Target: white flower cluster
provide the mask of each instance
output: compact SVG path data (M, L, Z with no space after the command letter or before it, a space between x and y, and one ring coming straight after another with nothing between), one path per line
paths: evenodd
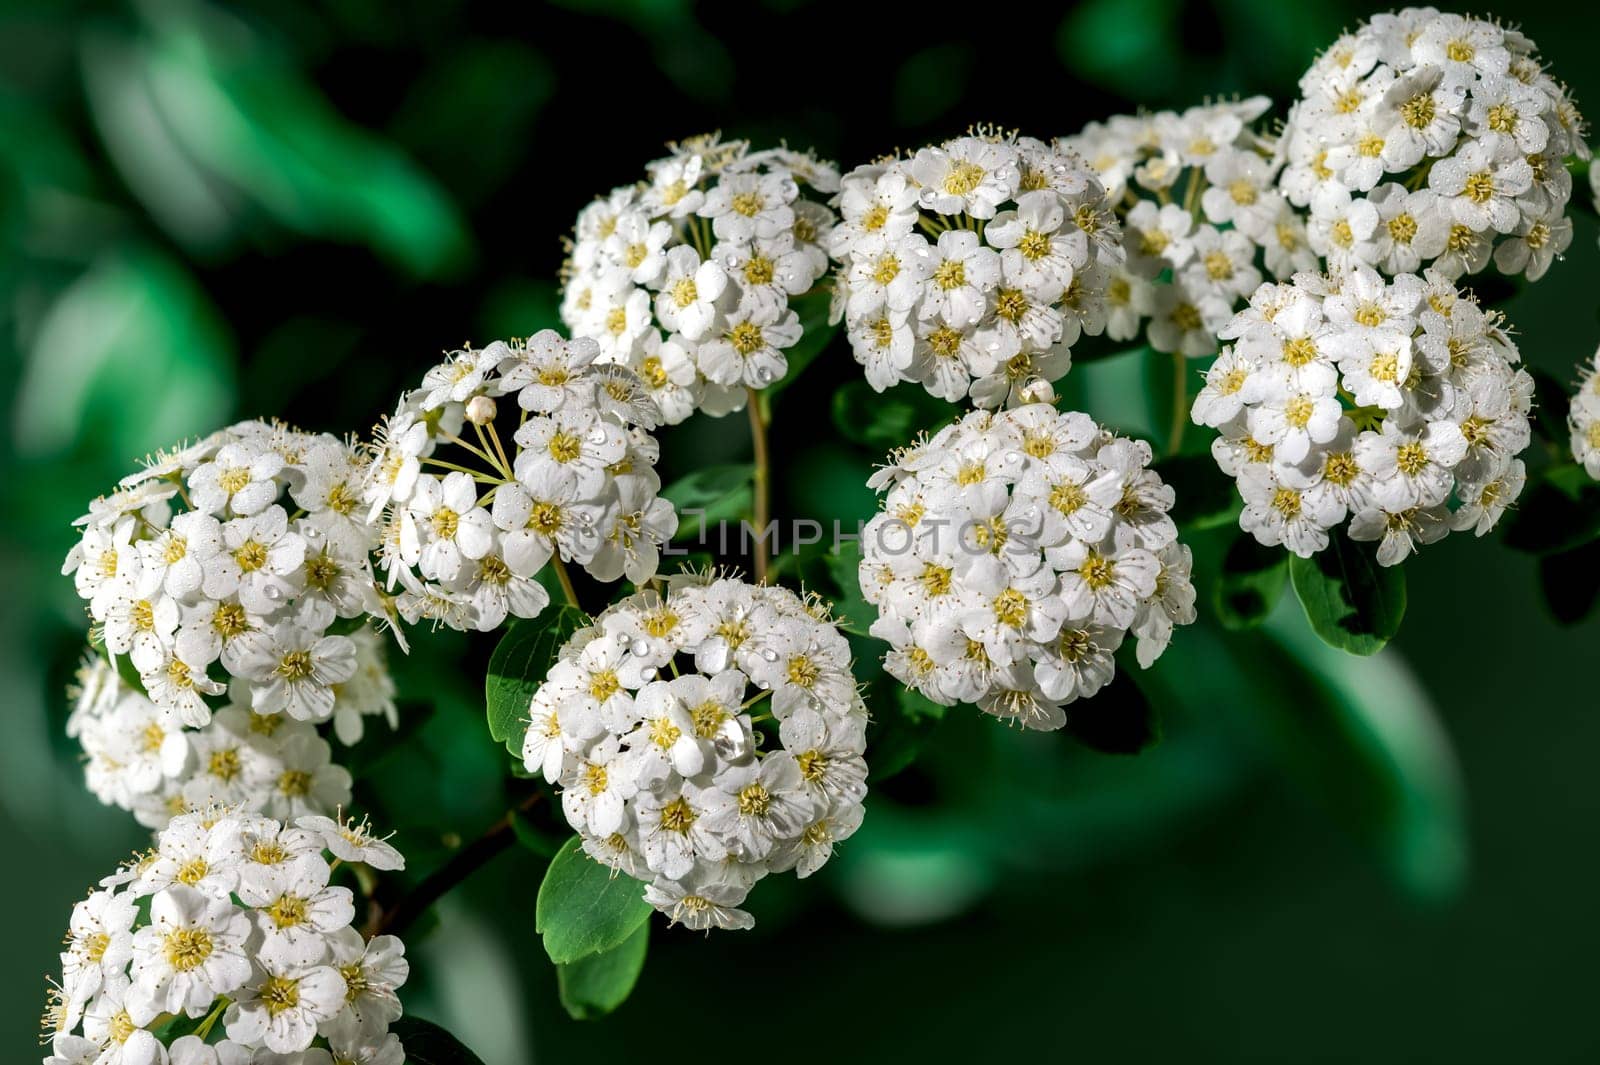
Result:
M1256 98L1203 105L1183 111L1112 117L1058 143L1084 157L1100 175L1110 203L1123 223L1125 266L1113 271L1106 289L1106 334L1113 340L1131 340L1147 322L1147 340L1154 350L1196 357L1216 352L1216 333L1263 280L1262 268L1277 279L1317 266L1302 217L1275 187L1279 165L1275 144L1252 126L1272 106L1268 98Z
M918 382L939 398L991 408L1023 402L1034 382L1059 380L1070 368L1070 349L1083 333L1098 335L1106 324L1105 286L1121 259L1119 227L1105 204L1102 184L1079 157L1034 139L979 129L969 135L918 150L914 155L860 166L845 176L838 201L841 217L827 244L837 262L834 314L844 318L850 343L874 390L883 391L900 381Z
M212 719L211 701L229 692L234 703L262 715L285 714L296 721L325 722L335 713L335 688L353 679L359 665L353 639L330 631L337 623L383 612L369 561L377 532L361 505L363 465L358 449L326 434L308 434L283 425L252 421L233 426L168 454L160 454L77 521L84 531L65 563L110 655L129 657L149 698L170 724L203 729ZM218 665L232 686L212 673Z
M1531 440L1532 377L1516 365L1520 358L1497 313L1485 310L1436 270L1387 280L1367 266L1332 275L1298 274L1290 284L1265 284L1221 334L1235 343L1218 357L1192 407L1193 421L1222 430L1211 449L1223 471L1236 478L1245 505L1239 524L1266 546L1281 544L1305 558L1328 546L1330 530L1348 520L1351 539L1379 542L1377 558L1384 566L1399 563L1419 545L1437 541L1453 529L1487 533L1522 490L1526 472L1516 456Z
M661 421L657 406L635 375L623 367L595 365L599 347L590 339L565 340L549 329L526 340L457 351L426 372L421 387L404 395L395 414L378 429L363 494L374 520L383 515L379 560L402 616L413 623L423 618L459 629L494 630L509 616L533 618L548 604L548 592L535 578L548 562L579 564L599 581L645 581L657 570L660 546L676 531L677 513L659 494L658 445L649 432ZM514 427L504 424L498 402L509 395L515 399ZM500 437L503 426L511 436L511 447Z
M52 1052L45 1065L306 1065L333 1060L371 1065L403 1065L406 1053L387 1027L403 1013L396 991L409 976L402 942L390 935L367 940L352 924L356 909L350 889L332 885L329 856L381 870L402 869L404 860L392 846L369 835L366 827L310 816L291 824L253 814L215 810L178 817L161 833L157 847L114 873L72 911L59 987L53 988L44 1023L52 1034Z
M1568 418L1571 435L1571 449L1575 460L1584 467L1591 478L1600 479L1600 350L1598 350L1589 363L1581 368L1579 387L1570 404Z
M185 727L171 712L161 710L141 691L124 683L114 668L97 655L88 658L79 673L75 705L66 732L79 740L86 756L85 773L89 789L103 802L132 812L142 825L159 830L175 816L215 806L243 806L285 821L307 814L330 814L351 801L351 774L331 761L332 751L316 725L280 714L262 715L239 703L222 707L203 728ZM349 680L332 686L335 698L331 730L345 745L360 740L368 716L383 715L390 728L396 724L395 688L386 666L382 640L365 626L349 634L356 648L357 670Z
M592 858L646 883L645 899L688 928L749 928L754 919L739 907L753 884L768 873L795 870L805 878L829 860L835 843L851 835L861 823L868 772L864 756L867 713L853 678L848 644L820 604L782 588L728 579L674 578L665 596L647 590L611 606L567 643L534 698L523 751L527 768L560 785L565 814Z
M1409 8L1375 17L1329 47L1301 80L1302 99L1290 113L1282 141L1287 160L1279 184L1293 203L1309 207L1312 245L1332 269L1363 262L1390 275L1418 273L1430 264L1450 279L1484 270L1492 257L1500 272L1538 279L1571 241L1572 227L1565 214L1573 183L1563 161L1571 153L1587 158L1582 119L1564 87L1546 73L1531 41L1517 31L1489 21L1427 8Z
M832 164L783 148L752 152L745 141L724 142L709 134L669 146L670 155L647 165L648 182L621 187L582 210L576 224L560 312L572 335L594 337L600 345L600 361L624 366L638 374L669 424L682 422L698 409L717 417L743 408L749 389L763 389L787 373L785 350L800 340L802 327L790 300L811 291L828 269L822 242L835 220L832 210L809 193L827 195L839 189L839 175Z
M885 494L883 509L863 529L860 583L864 596L880 610L871 632L892 644L884 665L894 677L939 704L975 703L984 711L1026 728L1055 729L1066 723L1065 704L1094 695L1114 677L1114 654L1130 631L1138 638L1137 659L1146 668L1165 650L1175 626L1196 619L1190 555L1168 513L1175 494L1152 469L1150 447L1103 431L1086 415L1037 404L1003 412L974 412L897 455L870 483Z

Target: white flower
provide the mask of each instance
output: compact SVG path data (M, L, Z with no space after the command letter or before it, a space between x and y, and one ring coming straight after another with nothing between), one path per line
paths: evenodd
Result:
M233 644L232 669L254 682L252 705L259 714L284 713L297 720L322 721L331 716L334 706L333 686L350 679L356 672L356 648L348 637L335 635L319 636L316 631L285 623L268 632L246 634Z
M920 383L933 394L956 403L968 397L983 407L1022 403L1028 389L1062 376L1070 366L1069 348L1083 332L1101 333L1117 313L1105 297L1121 259L1120 229L1103 201L1103 189L1077 157L1028 138L983 134L920 149L912 158L862 166L843 178L840 201L843 218L829 246L837 262L834 307L870 384L881 392L900 380Z
M652 883L645 888L645 899L670 917L671 922L696 931L714 929L748 929L754 925L754 917L738 907L743 901L746 891L733 884L711 882L695 887L669 881Z
M259 929L268 942L279 939L295 944L310 944L320 948L324 937L349 924L354 914L352 895L348 888L328 886L329 865L319 854L304 856L279 866L248 865L241 870L238 895L245 904L255 909Z
M651 884L648 897L668 914L696 892L729 908L741 901L750 884L770 871L817 867L858 822L866 788L865 709L850 673L847 644L820 608L781 588L693 576L672 581L665 592L643 591L611 607L570 640L533 697L523 751L525 766L560 784L563 811L594 859ZM779 720L777 743L763 752L753 717L758 713ZM719 920L725 927L749 927L748 914ZM732 885L738 896L715 894L714 884Z
M212 898L180 883L159 891L151 900L149 923L133 937L132 984L127 1001L130 1014L143 1024L164 1013L203 1017L218 996L231 994L249 979L252 967L244 949L252 928L245 912L225 899Z
M356 822L352 819L340 822L321 815L300 817L296 822L297 826L320 835L328 850L341 860L365 864L379 870L398 870L404 868L404 859L397 850L384 839L373 836L367 821Z
M874 485L886 493L883 509L863 530L862 591L880 613L871 631L893 645L884 666L901 681L939 703L967 702L1029 728L1059 728L1066 720L1061 704L1092 695L1111 677L1110 653L1137 619L1147 624L1152 660L1167 636L1152 614L1187 624L1181 562L1165 562L1177 532L1166 512L1174 495L1148 468L1150 449L1111 437L1082 414L1062 414L1041 403L996 414L974 412L903 454ZM1171 613L1156 601L1171 598ZM1105 651L1092 654L1084 639Z
M276 500L281 491L276 479L285 465L280 455L270 450L242 442L224 445L211 460L201 464L188 476L190 497L196 510L219 516L231 515L246 516L258 513Z
M774 382L787 371L787 362L782 350L793 346L800 339L801 331L796 313L770 304L765 306L744 305L727 316L721 335L708 340L699 348L698 365L701 372L711 383L727 386L740 386L759 389Z
M1571 187L1563 168L1546 164L1581 146L1581 119L1564 89L1545 72L1531 40L1497 22L1444 13L1430 7L1374 17L1323 55L1300 82L1304 98L1292 108L1279 147L1286 162L1278 186L1293 204L1313 207L1312 242L1336 267L1358 259L1397 277L1433 266L1452 277L1483 270L1492 256L1502 271L1540 276L1550 259L1529 252L1558 242ZM1368 236L1361 202L1379 207L1381 224ZM1533 248L1516 245L1501 234L1533 235ZM1346 243L1344 223L1356 240Z
M326 946L318 941L269 937L256 952L257 977L240 989L223 1017L229 1038L244 1043L262 1045L275 1053L286 1054L306 1049L317 1034L317 1027L335 1017L343 1007L348 986L338 970L325 963Z
M1439 270L1387 280L1370 267L1356 266L1329 275L1299 274L1287 285L1264 285L1220 334L1237 341L1220 355L1191 412L1196 423L1216 425L1223 434L1212 447L1221 469L1236 479L1244 505L1239 525L1262 543L1308 557L1328 546L1330 532L1347 522L1350 538L1378 542L1377 561L1391 566L1455 528L1488 531L1520 491L1524 474L1515 457L1531 440L1532 378L1516 368L1517 355L1497 315L1483 311ZM1163 623L1151 613L1146 630L1158 638Z

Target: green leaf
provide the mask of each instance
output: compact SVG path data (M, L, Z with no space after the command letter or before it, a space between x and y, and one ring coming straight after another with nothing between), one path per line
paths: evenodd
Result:
M703 467L663 488L660 494L671 502L680 514L680 523L675 538L682 540L698 540L704 537L705 530L722 522L735 521L749 513L752 502L753 466L747 462ZM705 513L684 517L685 509L695 509Z
M1383 648L1398 631L1406 608L1406 587L1404 575L1399 566L1385 567L1378 565L1374 544L1352 542L1342 530L1335 530L1326 549L1309 559L1291 557L1289 567L1292 584L1314 631L1329 645L1357 655L1371 655Z
M484 1065L481 1059L454 1036L436 1024L408 1014L390 1023L389 1030L399 1038L404 1048L406 1065Z
M558 966L621 946L648 918L653 909L643 898L643 884L593 861L582 851L580 838L573 836L564 844L551 863L540 886L535 909L535 928L542 936L547 953Z
M568 605L549 608L540 618L518 619L510 625L491 657L485 681L485 691L489 732L492 738L505 744L512 756L520 760L532 696L543 681L561 646L590 620L583 612Z
M1280 599L1288 580L1288 554L1282 548L1262 546L1251 534L1241 533L1231 543L1223 560L1220 574L1213 588L1213 606L1223 628L1237 631L1257 627L1270 615Z
M832 412L834 424L845 439L880 453L909 444L916 436L950 418L951 408L919 386L896 387L885 393L875 392L865 380L851 380L839 388L833 395Z
M1287 659L1291 686L1260 719L1286 779L1333 816L1348 833L1374 850L1393 877L1414 894L1424 898L1446 897L1462 887L1467 863L1466 825L1458 770L1448 737L1425 691L1398 655L1352 660L1318 641L1288 612L1279 612L1265 630L1272 639L1257 641L1258 671L1271 671L1274 649Z
M595 1019L613 1011L627 999L637 982L645 963L650 933L650 923L645 921L617 947L572 962L559 965L557 969L559 994L563 1006L572 1017L579 1020Z
M1169 514L1179 527L1187 531L1208 529L1229 524L1236 520L1241 503L1234 481L1221 472L1210 452L1167 456L1156 461L1152 467L1175 492L1176 498Z
M790 300L790 306L797 314L802 332L800 339L784 352L787 368L783 376L762 391L762 401L770 407L773 398L791 385L822 352L839 331L839 325L828 323L832 292L828 287L817 285L807 292Z
M1064 707L1067 716L1065 731L1086 747L1105 754L1135 754L1157 743L1160 738L1160 727L1154 709L1125 669L1119 669L1112 681L1091 697L1078 700Z
M1565 625L1577 624L1589 616L1600 598L1600 541L1594 541L1569 551L1544 556L1539 559L1539 577L1546 604L1557 621Z

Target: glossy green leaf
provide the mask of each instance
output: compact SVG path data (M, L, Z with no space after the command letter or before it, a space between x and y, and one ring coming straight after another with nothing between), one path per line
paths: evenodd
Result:
M1289 569L1293 586L1315 633L1330 645L1357 655L1371 655L1383 648L1398 631L1406 608L1406 581L1399 566L1383 567L1378 564L1374 544L1352 542L1342 530L1335 530L1326 549L1309 559L1291 557Z
M454 1036L436 1024L408 1014L391 1023L388 1030L399 1038L404 1048L406 1065L484 1065L482 1060Z
M492 738L505 744L514 758L521 759L523 738L528 724L531 700L564 643L590 620L582 611L567 605L551 606L537 618L514 620L491 656L485 682L485 691L489 732Z
M1270 615L1282 596L1288 581L1288 554L1282 547L1264 547L1249 533L1240 533L1230 544L1213 590L1213 606L1220 623L1231 631L1257 627Z
M583 852L579 838L573 835L554 857L540 886L535 909L535 929L542 935L546 952L558 966L621 946L649 917L653 908L643 900L643 884L594 861Z
M559 995L563 1006L572 1017L579 1020L594 1019L611 1013L629 997L642 972L647 954L651 925L646 921L638 926L621 944L611 949L560 965L557 970Z

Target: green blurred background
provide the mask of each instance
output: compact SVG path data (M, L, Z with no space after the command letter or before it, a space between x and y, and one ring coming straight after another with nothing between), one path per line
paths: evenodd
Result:
M12 871L0 879L0 911L8 914L0 1012L4 1060L29 1060L43 985L72 901L142 839L130 816L91 799L61 723L85 618L58 564L73 540L67 523L147 450L243 416L279 415L311 429L363 430L447 347L553 325L560 238L590 196L635 178L664 141L714 128L759 141L810 145L848 165L988 120L1047 137L1115 112L1263 91L1285 108L1315 50L1366 12L1356 5L1265 0L1099 0L1068 8L871 6L853 2L637 0L550 6L379 0L264 0L229 7L163 0L119 4L6 0L0 7L0 344L3 389L0 659L0 834ZM1293 608L1246 638L1197 626L1142 684L1163 710L1166 742L1134 760L1092 756L1058 736L1020 736L961 712L930 728L922 762L874 791L867 826L815 887L774 877L757 891L752 935L658 934L640 989L614 1018L584 1026L565 1019L531 921L541 860L522 850L499 860L415 943L410 1008L452 1028L492 1065L574 1060L703 1060L709 1054L796 1061L1054 1055L1129 1061L1561 1062L1594 1060L1600 793L1591 766L1600 735L1591 675L1596 625L1562 630L1541 608L1531 559L1458 535L1409 563L1411 606L1398 645L1365 662L1318 651ZM432 796L404 832L421 864L444 831L472 836L502 808L501 759L481 726L482 645L426 638L400 679L447 678L425 742L385 767ZM781 508L797 515L854 517L872 454L809 432L856 366L837 344L777 407ZM1566 262L1506 305L1526 359L1564 380L1595 345L1596 230L1585 214ZM1600 108L1599 25L1568 6L1508 8L1582 102ZM743 419L693 422L666 437L667 476L743 452ZM1128 430L1142 428L1126 375L1096 367L1077 383L1092 411ZM1198 536L1197 553L1214 559L1231 534Z

